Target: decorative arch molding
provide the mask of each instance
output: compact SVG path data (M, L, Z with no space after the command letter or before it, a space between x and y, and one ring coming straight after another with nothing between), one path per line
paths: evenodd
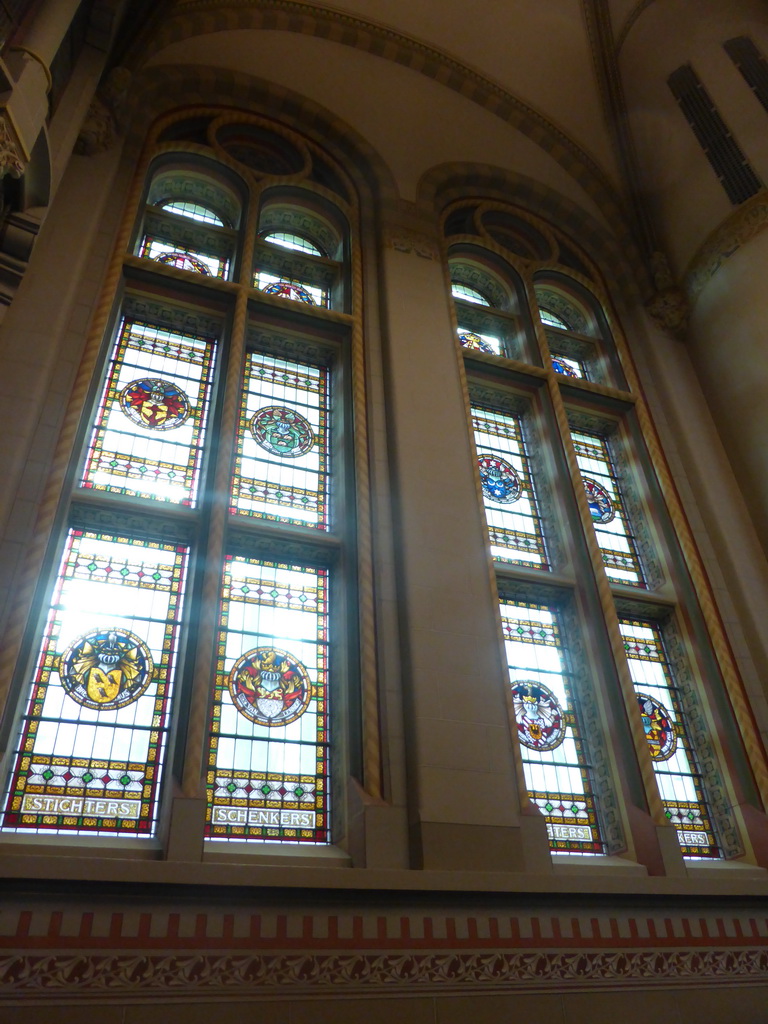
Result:
M134 53L131 58L135 66L172 44L201 34L250 29L292 32L314 36L349 46L402 65L453 90L492 113L525 135L560 165L596 203L613 225L623 248L636 246L621 196L595 161L568 135L538 111L498 84L441 51L393 30L338 11L323 9L295 0L177 0L175 9L142 51Z
M646 266L635 245L625 247L594 218L575 203L555 190L523 174L488 165L467 162L441 165L432 169L423 176L419 188L419 202L442 208L457 199L493 199L517 206L548 223L556 223L564 233L574 238L605 275L615 282L618 290L628 298L639 299L653 289Z
M768 190L763 189L729 214L723 222L710 233L691 260L684 276L686 290L692 305L711 279L729 259L753 238L768 227Z
M352 128L314 101L288 89L243 73L202 65L168 64L146 68L135 76L133 89L128 103L126 153L137 156L143 144L150 124L161 116L183 107L226 107L248 112L261 113L300 131L345 164L351 177L359 183L361 176L368 188L372 188L382 201L395 203L397 191L393 175L376 150Z
M617 34L615 44L616 53L618 54L623 46L625 41L634 25L644 11L653 4L656 0L639 0L626 17L621 28Z

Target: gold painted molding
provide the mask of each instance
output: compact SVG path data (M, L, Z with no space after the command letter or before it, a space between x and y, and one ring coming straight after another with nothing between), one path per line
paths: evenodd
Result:
M685 274L685 288L692 304L709 281L727 260L731 258L738 250L768 226L768 189L764 189L744 203L734 211L716 228L709 235L691 260Z

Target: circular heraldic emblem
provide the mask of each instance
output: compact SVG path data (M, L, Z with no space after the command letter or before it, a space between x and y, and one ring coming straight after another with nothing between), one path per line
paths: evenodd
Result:
M650 751L651 759L658 761L668 760L674 753L677 745L677 738L674 726L665 707L654 698L638 692L636 695L642 718L643 726Z
M62 684L68 696L83 706L95 710L115 710L133 703L145 692L153 678L154 664L147 646L138 636L124 629L94 629L76 639L60 657L58 669Z
M615 509L611 498L602 486L590 478L584 476L583 480L593 521L604 524L611 522L615 516Z
M462 346L473 350L477 350L492 355L496 354L492 346L481 337L473 332L460 332L459 337Z
M164 431L173 429L184 423L190 415L191 405L187 395L174 383L163 379L143 378L130 383L120 393L119 398L121 409L132 422L146 429Z
M266 286L263 290L264 294L273 295L290 299L296 301L300 301L312 305L316 304L315 300L306 288L300 285L287 281L277 281Z
M315 442L315 436L309 421L294 409L277 406L271 406L260 409L251 419L249 425L253 437L257 444L271 454L285 458L298 458L310 450Z
M166 265L170 265L180 269L209 276L211 275L210 269L199 259L184 251L171 251L155 257L155 261Z
M522 487L520 480L515 470L510 463L503 459L495 456L479 456L478 461L482 490L486 498L499 503L509 504L517 501L520 496Z
M240 657L231 670L228 683L230 695L237 710L248 719L260 725L272 727L286 725L296 720L306 711L312 696L312 688L306 668L289 653L272 647L262 647L250 651Z
M512 686L512 696L519 740L525 746L538 751L552 750L561 744L565 735L566 724L561 706L552 691L539 682L528 680L518 680Z

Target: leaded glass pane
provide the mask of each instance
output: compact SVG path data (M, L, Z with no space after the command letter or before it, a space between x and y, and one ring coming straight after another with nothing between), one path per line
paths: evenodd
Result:
M453 297L462 300L473 303L488 306L492 305L480 291L464 284L456 282L452 282L451 291Z
M573 697L573 680L566 661L556 609L542 605L512 602L502 599L500 605L511 693L526 782L531 800L545 816L551 849L557 852L603 853L597 817L596 803L590 778L590 772Z
M229 260L195 250L191 250L167 241L149 236L145 236L139 255L157 262L207 276L226 278L229 270Z
M540 308L538 313L543 324L550 326L559 328L563 330L570 330L569 326L563 318L549 310L545 308Z
M558 373L567 376L578 378L585 378L586 376L581 362L552 352L551 357L554 370Z
M473 350L481 351L493 355L502 355L502 349L500 338L474 332L464 328L459 327L458 332L461 346Z
M667 818L675 825L683 854L692 857L720 857L695 756L687 729L679 692L672 674L659 627L654 622L622 619L620 626L657 782Z
M329 374L325 368L251 352L248 357L241 406L232 494L232 512L328 530L328 494L329 432L328 428Z
M177 200L174 200L160 204L161 208L166 211L172 213L195 220L220 226L224 226L224 223L220 217L207 208L199 204Z
M208 834L212 839L311 842L328 842L328 728L327 705L328 652L328 575L327 570L228 556L225 566L208 773Z
M149 324L125 320L111 356L81 479L81 487L188 505L195 505L208 410L214 354L213 340L163 329Z
M547 557L528 456L526 449L520 418L514 415L485 408L473 407L471 411L483 497L493 558L505 562L548 568Z
M3 819L4 830L84 834L153 835L156 826L158 793L169 719L172 683L176 667L179 624L188 553L184 547L74 530L69 533L22 724Z
M273 232L264 236L264 241L279 245L285 248L317 256L323 256L323 253L311 242L302 236L296 234L284 232Z
M636 543L630 525L610 450L605 439L600 436L573 431L572 437L579 467L582 473L596 537L601 550L607 576L617 582L640 587L646 587L638 555Z
M326 290L312 286L302 281L280 277L264 271L260 271L255 275L254 284L257 288L267 294L278 296L307 304L325 307L329 307L329 294Z

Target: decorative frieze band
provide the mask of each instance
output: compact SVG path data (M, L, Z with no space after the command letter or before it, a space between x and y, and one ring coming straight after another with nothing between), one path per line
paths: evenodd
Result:
M768 190L762 190L740 206L717 228L710 234L691 261L685 276L686 288L689 299L693 302L709 281L727 260L752 238L768 226Z

